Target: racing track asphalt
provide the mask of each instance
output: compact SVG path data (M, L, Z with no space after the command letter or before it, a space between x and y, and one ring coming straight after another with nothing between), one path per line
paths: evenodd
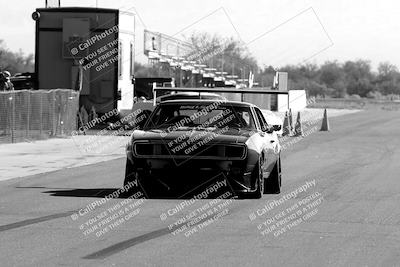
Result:
M98 238L94 232L85 236L79 227L90 218L127 200L122 198L110 200L99 208L75 220L70 217L86 205L111 193L122 184L125 163L123 159L0 182L0 244L1 266L52 266L56 265L91 266L97 265L113 266L295 266L394 266L400 263L400 165L400 113L392 111L374 111L362 112L330 119L331 132L316 132L284 151L282 156L283 186L281 195L266 195L260 200L234 200L226 205L229 213L187 237L184 233L172 234L168 226L191 210L201 207L212 200L199 200L179 213L160 221L160 215L173 208L183 200L148 199L139 206L141 212ZM322 202L311 209L317 213L294 226L280 225L288 231L276 236L274 231L263 236L258 228L265 229L263 222L304 199L311 194L318 195ZM295 190L314 179L316 184L259 217L265 205ZM249 214L256 214L254 221L249 219ZM196 223L195 227L202 224L203 220Z

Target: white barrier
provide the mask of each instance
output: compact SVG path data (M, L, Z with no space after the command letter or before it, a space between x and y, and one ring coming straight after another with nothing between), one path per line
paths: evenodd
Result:
M289 93L289 97L286 95L278 95L278 112L284 112L288 110L289 108L293 111L299 111L304 109L307 105L306 93L305 90L290 90Z

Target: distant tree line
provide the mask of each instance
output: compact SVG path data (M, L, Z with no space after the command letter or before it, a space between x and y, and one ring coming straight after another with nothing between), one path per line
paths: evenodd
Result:
M359 98L358 97L399 99L400 91L400 73L396 66L387 62L380 63L376 71L372 71L371 65L370 61L364 60L359 60L355 61L348 61L341 63L334 61L328 61L321 65L311 64L296 65L296 66L291 65L278 69L281 71L285 71L289 73L289 89L305 89L310 96L335 97L342 98L346 97ZM268 68L264 68L264 72L268 73Z
M26 55L20 50L17 52L10 51L4 44L3 40L0 40L0 71L9 71L13 75L17 73L30 72L34 72L34 55L30 54Z

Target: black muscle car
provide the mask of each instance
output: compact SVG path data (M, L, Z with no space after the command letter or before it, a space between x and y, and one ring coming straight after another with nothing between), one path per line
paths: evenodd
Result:
M197 99L195 100L171 100L161 102L153 111L142 128L133 132L126 148L127 158L124 186L132 182L140 185L146 195L151 197L165 194L177 196L185 196L214 178L224 180L235 196L249 198L261 198L264 193L280 193L281 177L280 145L276 132L280 130L281 125L268 125L261 111L257 106L248 103L228 101L224 99L205 100Z

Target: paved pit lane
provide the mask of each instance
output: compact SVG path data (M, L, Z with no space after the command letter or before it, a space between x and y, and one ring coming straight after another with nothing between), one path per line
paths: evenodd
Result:
M247 266L396 266L400 261L400 181L399 177L400 147L400 112L386 111L364 111L330 119L331 131L314 133L288 147L282 154L283 184L281 195L266 195L260 200L232 200L228 193L220 199L185 200L181 199L158 199L142 200L140 193L133 198L120 197L116 199L108 198L122 185L124 173L125 159L118 159L90 165L0 182L0 253L2 266L52 266L56 265L89 266L95 265L114 266Z

